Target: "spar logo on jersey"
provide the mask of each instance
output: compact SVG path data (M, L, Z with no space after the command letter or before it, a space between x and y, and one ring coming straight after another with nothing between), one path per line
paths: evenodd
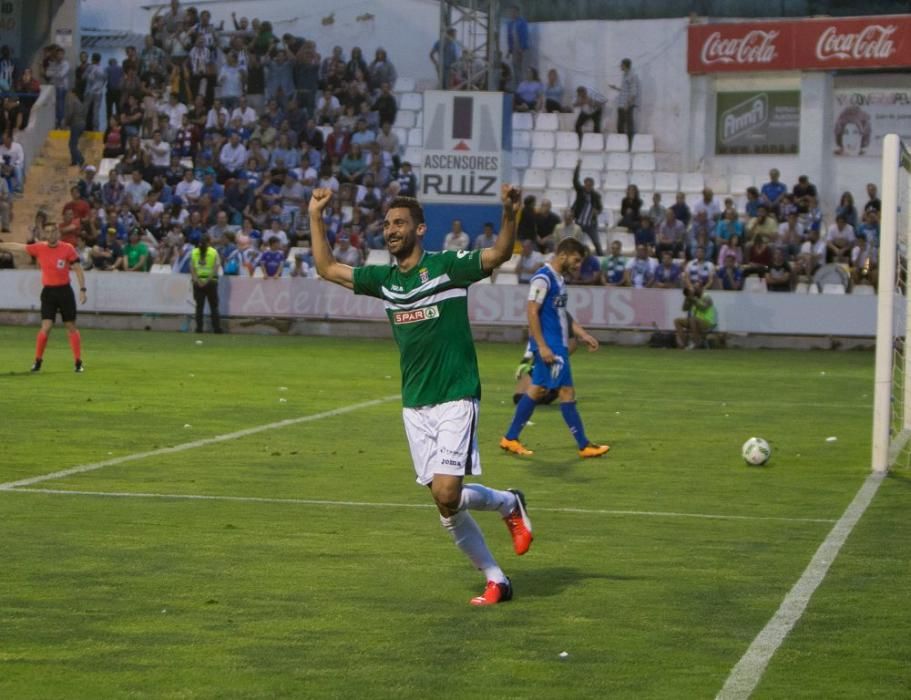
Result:
M425 283L429 282L429 270L425 267L419 270L419 276L421 283Z
M436 305L408 311L397 311L393 313L392 320L395 325L403 325L422 322L433 319L438 318L440 314L438 307Z
M59 269L64 269L66 265L66 261L63 259L58 259L56 262L56 267Z

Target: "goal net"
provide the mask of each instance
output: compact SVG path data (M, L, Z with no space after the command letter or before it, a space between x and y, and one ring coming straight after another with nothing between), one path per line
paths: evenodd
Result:
M885 136L883 144L882 179L878 285L872 464L873 471L882 472L894 466L907 466L911 457L911 356L908 351L911 340L911 309L908 292L908 252L911 223L911 154L896 134Z

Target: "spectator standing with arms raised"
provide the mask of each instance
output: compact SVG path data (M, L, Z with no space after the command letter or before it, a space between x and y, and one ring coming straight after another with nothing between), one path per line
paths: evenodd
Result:
M492 605L512 599L512 585L493 557L470 510L497 511L509 528L516 554L525 554L533 539L522 492L497 490L477 484L463 484L464 476L480 474L479 452L476 432L480 385L476 356L467 313L467 286L486 277L510 258L515 240L515 222L520 192L504 184L501 194L504 210L500 234L494 247L470 252L425 253L422 243L426 230L422 208L415 199L398 197L390 203L383 226L386 245L397 264L353 268L335 261L331 255L321 214L333 196L330 190L315 189L309 205L313 255L320 277L356 292L382 299L401 354L403 417L418 483L428 487L440 513L441 523L474 567L482 571L487 582L484 593L470 600L472 605Z
M594 189L594 180L589 177L585 178L584 183L580 183L579 176L582 160L578 160L573 175L573 186L577 195L572 208L575 221L591 240L598 257L603 257L603 253L598 236L598 227L597 218L603 210L601 195Z

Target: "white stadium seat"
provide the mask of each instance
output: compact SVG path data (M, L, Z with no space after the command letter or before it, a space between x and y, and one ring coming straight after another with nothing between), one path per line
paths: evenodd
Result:
M408 135L407 146L423 146L423 130L418 128L413 128L409 130Z
M846 293L844 285L837 283L825 283L822 288L822 294L831 294L842 295Z
M573 185L572 180L572 171L563 169L553 169L549 172L548 181L548 186L553 189L572 189Z
M688 194L701 193L705 186L703 173L685 173L681 175L680 186L680 191Z
M743 291L753 293L763 293L767 292L767 285L765 279L753 275L745 277L743 285Z
M559 150L577 152L579 148L579 144L578 135L574 132L557 131L556 136L556 148Z
M649 134L634 134L631 150L632 153L654 153L655 149L654 137Z
M629 183L628 173L624 171L607 171L604 184L604 189L608 191L614 191L625 192Z
M556 114L548 113L540 113L536 116L535 123L535 131L557 131L559 127L559 122Z
M605 192L604 201L605 208L613 210L619 210L625 193L618 191L609 191Z
M623 134L612 133L607 136L605 151L610 152L627 152L629 149L629 144L628 137Z
M514 149L521 148L530 149L532 145L531 131L517 131L513 133L513 142L512 144Z
M754 180L753 176L745 174L734 174L730 180L730 193L737 195L741 195L745 194L746 190L754 185Z
M420 93L411 92L402 94L399 103L400 109L407 110L411 110L417 112L422 110L423 106L423 98Z
M653 172L634 171L630 175L629 179L630 183L634 184L639 188L641 197L645 203L650 205L651 201L651 196L647 198L641 193L655 191L655 180Z
M590 133L592 132L583 134L581 149L584 152L600 152L604 150L604 142L602 134L598 133Z
M579 155L577 151L557 151L555 167L563 169L574 169L579 159Z
M401 109L397 112L396 117L395 126L406 128L412 128L416 126L415 112Z
M536 150L532 152L531 165L532 168L546 169L548 170L554 168L554 152L550 150Z
M521 150L514 150L512 153L512 166L516 168L524 169L530 166L530 152L523 149Z
M531 113L513 113L512 118L512 126L514 130L524 130L531 131L534 125L532 115Z
M600 152L588 153L582 154L581 170L586 170L603 171L605 163L604 154Z
M408 138L409 130L401 127L393 127L392 131L398 139L400 146L400 148L404 148L406 146Z
M114 169L120 161L116 158L103 158L99 165L97 175L95 179L99 182L107 182L110 171ZM192 166L192 160L191 162L191 168Z
M522 184L523 189L531 189L542 190L546 188L546 172L543 170L531 168L525 171Z
M416 113L414 126L419 128L423 126L423 110Z
M618 153L608 153L607 160L607 171L630 171L631 161L629 153Z
M871 295L875 294L875 289L870 285L863 284L859 284L854 287L851 294L860 295Z
M415 79L410 77L398 77L395 84L395 90L400 93L411 92L415 90L416 86Z
M550 189L544 192L544 197L550 201L552 206L552 210L558 213L570 205L570 189Z
M673 172L656 172L654 179L654 189L662 192L669 192L676 193L679 189L679 177L677 173Z
M169 274L173 271L170 265L157 263L152 265L150 269L150 273L155 274Z
M403 160L412 163L412 165L419 166L422 161L422 148L418 147L406 147L403 157Z
M555 145L555 132L550 132L534 131L532 134L532 146L534 149L553 150Z
M632 169L639 171L649 171L654 172L656 168L656 161L653 153L635 153L632 158Z
M805 294L809 292L810 283L806 282L799 282L796 286L794 292L797 293Z
M519 284L518 276L516 273L499 271L494 280L494 284L503 285L515 285Z

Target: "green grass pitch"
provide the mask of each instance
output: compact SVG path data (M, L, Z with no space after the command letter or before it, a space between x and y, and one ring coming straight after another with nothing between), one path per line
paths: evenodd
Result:
M86 374L75 375L63 330L54 331L41 374L29 376L35 329L0 328L0 484L369 402L367 406L176 452L164 452L0 493L0 698L61 698L711 698L779 605L868 475L873 358L871 353L720 351L690 353L612 347L573 356L580 411L590 437L613 445L608 458L581 462L556 407L538 409L522 438L537 454L528 460L501 454L495 444L512 415L512 376L521 347L479 344L483 389L480 432L484 484L525 489L537 538L528 556L514 557L506 529L492 513L476 516L492 549L515 584L515 600L486 610L467 605L484 585L442 531L426 490L415 485L400 417L398 355L390 341L83 331ZM754 696L760 698L897 698L911 694L911 546L911 479L900 469L886 480L799 621L773 658ZM741 443L754 433L770 440L774 457L765 468L748 468L739 457Z

